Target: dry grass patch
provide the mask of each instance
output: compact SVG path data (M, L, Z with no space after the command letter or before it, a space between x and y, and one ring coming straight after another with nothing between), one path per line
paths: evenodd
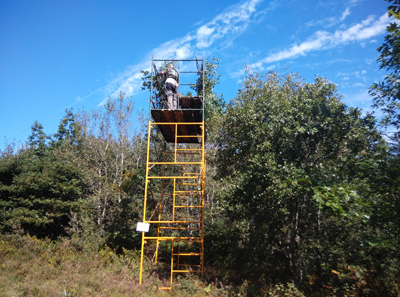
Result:
M49 240L43 240L28 236L21 237L2 235L0 239L0 296L100 296L203 296L209 295L209 289L195 276L178 278L171 292L162 291L157 288L165 285L158 277L163 267L147 265L144 274L143 284L139 287L139 252L124 250L123 255L118 255L112 250L106 246L98 252L79 252L72 246L70 241L66 239L56 242Z

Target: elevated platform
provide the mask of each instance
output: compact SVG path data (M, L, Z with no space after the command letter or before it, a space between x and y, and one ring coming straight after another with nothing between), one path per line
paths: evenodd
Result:
M175 130L178 129L177 137L177 143L199 143L200 139L196 137L181 137L184 136L196 136L202 134L200 122L202 122L203 118L202 102L201 97L193 97L180 97L179 100L181 108L176 110L160 109L151 109L151 113L153 120L156 124L164 137L166 142L175 142ZM180 125L170 125L167 123L180 123ZM189 123L186 125L182 125L182 123Z
M143 273L143 265L145 254L153 254L152 262L164 262L165 267L170 268L170 276L169 285L158 288L172 290L173 276L177 273L196 273L204 275L204 207L206 162L205 151L204 97L205 91L205 59L188 59L182 60L172 59L166 60L152 58L150 81L146 86L150 91L150 98L149 103L152 120L149 121L147 146L146 179L144 185L144 193L142 222L138 222L137 231L142 233L139 280L142 285ZM168 110L166 102L165 83L168 78L173 78L179 83L176 93L181 94L195 94L195 96L188 96L178 95L177 109ZM153 130L162 133L164 140L154 136ZM164 150L163 158L159 155Z

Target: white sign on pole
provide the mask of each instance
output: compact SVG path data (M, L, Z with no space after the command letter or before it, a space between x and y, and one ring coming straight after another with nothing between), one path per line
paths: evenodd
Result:
M149 223L139 222L137 224L136 231L139 232L149 232L149 231L150 224Z

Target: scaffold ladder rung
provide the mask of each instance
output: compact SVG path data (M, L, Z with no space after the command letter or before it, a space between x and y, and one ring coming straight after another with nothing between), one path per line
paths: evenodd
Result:
M173 273L199 273L202 271L198 270L200 271L190 270L172 270Z
M170 227L160 226L160 229L169 230L183 230L194 231L198 231L202 229L200 228L193 228L177 227Z

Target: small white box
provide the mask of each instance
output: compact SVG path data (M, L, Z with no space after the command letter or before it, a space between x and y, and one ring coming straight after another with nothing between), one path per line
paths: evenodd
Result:
M139 232L149 232L149 231L150 224L149 223L139 222L137 224L136 231Z

